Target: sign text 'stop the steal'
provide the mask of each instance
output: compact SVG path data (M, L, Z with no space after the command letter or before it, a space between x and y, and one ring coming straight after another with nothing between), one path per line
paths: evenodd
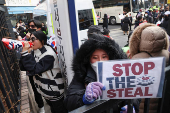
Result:
M98 81L102 83L106 86L106 90L104 92L103 90L103 95L100 99L124 99L143 98L160 98L162 97L162 93L164 80L164 76L165 60L162 56L158 58L141 59L133 60L124 60L116 61L116 60L104 62L99 62L98 65Z

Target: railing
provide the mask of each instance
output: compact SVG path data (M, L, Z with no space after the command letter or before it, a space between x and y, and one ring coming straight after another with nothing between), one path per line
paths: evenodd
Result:
M114 107L117 106L118 102L116 100L112 99L110 100L99 100L90 105L85 105L70 112L68 113L118 113L120 112L116 111L113 112ZM162 94L162 98L160 99L159 100L158 106L157 113L170 113L170 66L169 66L165 68L165 75L164 88ZM145 99L144 108L144 113L149 113L149 109L150 99ZM133 113L133 107L132 100L128 100L128 113Z
M13 32L9 32L8 25L11 24L7 22L7 20L5 12L5 7L0 5L0 113L8 112L11 113L16 113L20 112L20 97L21 93L20 86L20 72L15 50L8 50L1 41L3 37L11 37L11 33Z

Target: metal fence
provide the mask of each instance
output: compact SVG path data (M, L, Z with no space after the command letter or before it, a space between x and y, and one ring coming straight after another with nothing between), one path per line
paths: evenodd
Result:
M16 113L20 112L20 100L21 96L20 83L20 72L18 63L15 50L8 50L1 41L3 37L13 37L13 35L11 31L12 28L10 24L9 19L6 14L7 9L2 5L0 5L0 113L8 112L11 113ZM10 26L10 30L9 28Z

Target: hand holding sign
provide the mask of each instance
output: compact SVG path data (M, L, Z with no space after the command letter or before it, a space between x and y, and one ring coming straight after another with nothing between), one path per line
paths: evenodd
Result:
M133 60L111 61L99 62L98 65L98 80L106 86L106 90L102 93L101 99L125 99L144 98L160 98L162 97L162 93L164 80L165 72L164 74L165 62L165 58L161 57L157 57L159 58L138 59Z
M86 88L85 95L83 96L83 100L84 104L89 104L93 103L95 99L96 99L100 96L102 95L102 90L105 90L105 87L102 83L98 82L91 82L93 83L89 83Z

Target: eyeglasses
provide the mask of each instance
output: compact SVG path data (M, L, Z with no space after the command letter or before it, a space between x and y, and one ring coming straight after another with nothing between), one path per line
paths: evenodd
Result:
M31 28L35 28L35 25L29 25L29 29L31 26Z
M37 39L38 38L32 37L30 39L33 43L35 40L39 40Z

